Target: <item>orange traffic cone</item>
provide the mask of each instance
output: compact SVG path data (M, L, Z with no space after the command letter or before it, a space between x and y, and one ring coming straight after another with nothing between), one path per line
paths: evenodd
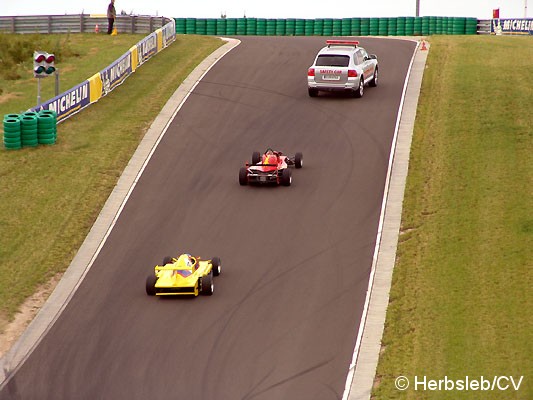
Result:
M425 40L423 40L422 43L422 45L420 49L422 51L426 51L429 49L426 46Z
M95 26L94 32L96 33L99 33L99 27L97 23Z

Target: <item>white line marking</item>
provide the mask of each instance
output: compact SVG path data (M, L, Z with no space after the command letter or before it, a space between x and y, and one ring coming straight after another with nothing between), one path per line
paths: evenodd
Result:
M411 59L404 84L399 108L396 123L389 160L383 197L376 241L367 291L365 301L353 354L346 381L345 388L343 395L342 400L348 400L359 353L363 334L368 314L368 310L376 271L376 266L378 258L383 227L386 206L390 184L390 180L393 162L396 149L396 145L403 108L410 75L411 71L418 48L417 45Z

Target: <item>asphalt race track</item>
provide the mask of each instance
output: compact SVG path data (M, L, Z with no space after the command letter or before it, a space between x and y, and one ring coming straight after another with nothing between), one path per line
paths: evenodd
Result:
M100 254L64 312L0 394L0 399L170 399L215 400L341 399L363 308L374 248L391 145L405 78L416 42L362 37L361 45L379 57L380 77L378 88L366 88L363 99L324 94L312 99L307 95L306 72L325 37L241 37L242 43L217 63L195 89L170 126L137 185ZM222 259L222 274L215 279L215 292L212 297L182 298L156 298L145 295L145 279L164 256L182 253ZM303 169L294 170L292 187L240 187L237 172L254 150L264 151L268 146L286 153L304 152Z

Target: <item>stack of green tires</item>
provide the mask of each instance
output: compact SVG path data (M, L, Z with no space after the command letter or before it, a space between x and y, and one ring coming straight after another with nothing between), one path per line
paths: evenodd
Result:
M186 32L186 19L184 18L175 18L176 34L185 34Z
M332 36L333 34L333 19L329 18L327 18L323 20L323 30L322 35L325 36Z
M305 22L305 28L304 32L305 36L313 36L314 32L314 19L306 19Z
M196 19L196 31L195 33L199 35L206 35L207 22L205 18L198 18L200 19Z
M5 149L12 150L19 149L22 147L21 134L21 122L18 114L6 114L3 120L4 137L3 139Z
M361 33L361 18L355 17L356 18L351 18L351 35L355 36L359 36Z
M468 18L466 19L465 34L470 35L476 35L477 33L477 25L478 23L477 18Z
M246 21L246 35L257 35L257 19L255 18L247 18Z
M381 36L388 36L388 28L389 18L385 17L382 17L378 18L378 35Z
M257 18L256 25L256 35L265 36L266 34L266 18Z
M217 20L214 18L210 18L206 19L206 35L208 35L213 36L217 34Z
M449 18L447 17L442 17L442 34L446 35L448 32L448 22Z
M333 36L342 36L342 20L340 19L333 19L332 28L332 32Z
M394 36L397 35L397 18L391 18L393 17L389 18L388 19L388 35Z
M276 33L276 19L267 19L266 24L266 35L269 36L274 36Z
M314 35L319 36L320 36L324 35L324 19L315 19L314 22Z
M341 32L342 36L348 36L352 35L352 18L342 18L341 23Z
M370 35L370 18L361 18L361 22L360 35L362 36L366 36Z
M421 36L422 34L422 17L415 17L414 19L413 30L414 32L412 33L416 36Z
M292 18L290 18L286 20L285 33L286 36L295 36L296 28L296 20Z
M378 36L379 34L379 18L370 18L369 23L369 35L372 36Z
M48 145L56 143L57 135L57 115L54 111L48 110L41 110L38 114L38 143Z
M443 34L443 22L444 18L439 16L437 17L436 18L436 29L435 33L439 35Z
M23 147L34 147L38 146L38 114L34 112L26 112L20 116L21 122L21 139Z
M237 29L237 19L235 18L227 18L226 21L226 35L236 35Z
M415 17L405 17L405 35L408 36L413 36L414 34Z
M196 34L196 18L188 18L186 19L185 32L187 34Z
M246 25L247 23L245 18L238 18L236 22L236 34L239 35L246 35Z
M405 36L406 32L406 17L398 17L397 20L396 31L396 35L399 36Z
M276 35L279 36L284 36L286 33L286 20L284 19L277 19L276 22Z
M452 27L452 31L453 35L463 35L465 34L466 22L466 18L464 17L454 17Z
M430 21L429 16L423 16L425 17L421 17L421 31L422 35L426 36L430 34Z
M305 28L306 20L304 19L296 19L295 24L295 35L298 36L304 36L305 34Z
M222 36L226 35L226 19L224 18L220 18L216 20L216 35L222 35Z
M430 16L428 17L429 21L429 35L433 35L437 33L437 28L436 30L437 24L437 17L433 16Z

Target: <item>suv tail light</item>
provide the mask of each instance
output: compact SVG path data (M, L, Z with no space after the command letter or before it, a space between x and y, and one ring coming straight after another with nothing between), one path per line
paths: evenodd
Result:
M357 71L355 70L348 70L348 77L357 77L358 75L357 76Z
M314 77L315 76L315 72L314 68L309 68L308 71L308 76Z

